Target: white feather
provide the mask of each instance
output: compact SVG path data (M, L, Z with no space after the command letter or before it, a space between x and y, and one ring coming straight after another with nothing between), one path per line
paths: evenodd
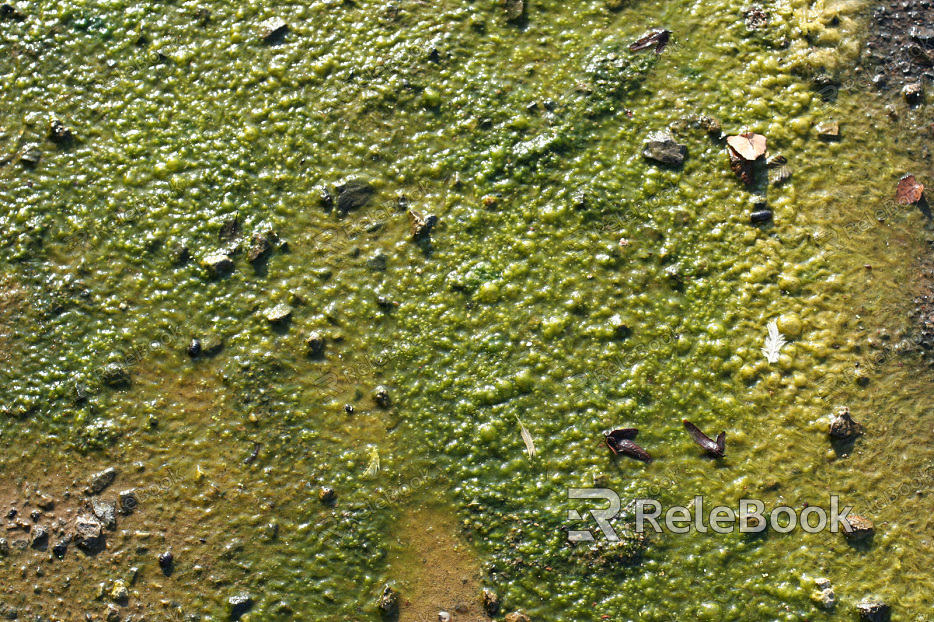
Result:
M761 350L770 364L778 361L781 347L787 343L778 329L776 320L767 324L769 334L765 341L765 347Z
M529 432L522 423L516 415L517 422L518 422L520 426L521 434L522 439L525 444L528 454L530 458L535 457L536 451L533 440Z

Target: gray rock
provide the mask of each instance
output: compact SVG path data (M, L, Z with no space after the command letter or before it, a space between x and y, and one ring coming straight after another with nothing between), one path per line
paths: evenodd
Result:
M91 550L97 547L101 543L102 535L102 525L96 517L89 515L82 515L77 517L74 528L74 541L76 545L87 550Z
M91 503L93 513L107 529L114 529L116 526L116 503L100 499L92 499Z
M267 20L260 25L260 35L265 43L274 43L280 41L289 31L289 27L287 23L280 18L272 18Z
M285 304L280 304L273 307L266 309L263 313L268 322L275 324L280 324L284 323L291 318L292 312L292 308Z
M344 183L337 186L338 197L337 204L338 211L342 216L352 210L357 209L366 205L375 193L375 189L368 183L358 180L349 180Z
M909 34L912 39L922 43L934 44L934 29L921 26L913 26L910 30Z
M669 134L665 132L657 132L650 135L644 145L643 157L671 165L678 165L682 164L686 156L687 152L686 146L679 143Z
M117 471L112 467L91 476L88 488L89 494L98 494L108 487L116 479Z
M234 262L225 252L215 252L207 255L202 259L201 264L212 276L220 276L231 273L234 268Z
M849 440L861 434L862 430L861 425L854 421L849 412L848 407L843 407L834 418L831 422L829 433L832 438L836 440Z
M201 355L210 357L219 354L223 348L224 342L221 336L212 332L204 334L200 339L201 349Z
M107 386L116 388L126 386L130 384L131 380L129 371L126 367L116 363L109 363L102 368L100 375L100 379L103 384Z
M228 601L230 609L230 620L238 620L253 607L254 601L249 595L243 594L231 597Z
M379 251L366 261L367 268L374 271L385 271L387 267L388 257L385 253Z
M27 146L20 156L20 160L25 166L34 167L39 163L42 154L37 145Z
M892 611L888 605L881 601L870 600L866 600L856 605L860 620L867 622L889 622Z
M521 20L525 13L525 4L524 0L506 0L505 4L506 16L509 21L517 21Z
M54 499L47 495L41 494L36 501L36 505L42 510L46 511L50 511L54 509L55 505Z

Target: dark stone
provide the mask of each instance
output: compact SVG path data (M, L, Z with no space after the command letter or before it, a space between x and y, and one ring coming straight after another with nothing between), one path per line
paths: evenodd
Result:
M116 479L117 473L115 469L111 467L92 476L89 481L89 486L88 488L89 494L98 494L108 487Z
M102 538L102 526L98 519L90 515L82 515L77 517L75 524L74 543L83 549L90 550L97 548L101 542Z
M345 404L344 409L347 414L354 414L355 410L355 409L353 405L348 403L349 404Z
M847 407L843 407L831 422L829 432L830 436L834 439L843 441L851 439L862 433L862 429L861 425L854 421Z
M338 197L337 202L338 212L342 215L366 205L375 193L375 189L370 184L357 180L350 180L337 186Z
M64 126L62 122L58 120L53 120L50 125L49 139L54 143L59 144L66 144L72 140L73 136L70 130Z
M221 242L230 242L235 240L240 237L241 231L239 218L239 214L235 214L234 216L224 221L219 232L218 237Z
M191 255L189 247L185 245L178 245L171 251L170 255L172 263L176 265L184 265L191 259Z
M755 4L745 10L745 25L748 30L756 30L768 26L770 18L769 14L761 5Z
M389 585L385 586L377 604L379 610L384 618L392 619L398 615L399 609L399 594Z
M671 165L678 165L682 164L687 153L686 146L679 143L669 134L664 132L657 132L650 135L644 145L643 156L647 158Z
M165 552L160 554L158 558L159 566L165 570L169 569L173 566L174 560L174 555L170 552Z
M390 396L387 387L380 385L373 390L373 400L382 408L387 408L390 406L391 402Z
M116 525L116 505L114 502L97 499L92 499L91 504L93 513L107 529L115 529Z
M319 332L316 331L311 333L308 337L305 342L308 349L308 353L312 356L319 357L323 354L326 344L324 336Z
M498 613L500 609L500 599L494 592L489 589L484 588L482 591L482 598L484 609L489 617L495 617Z
M107 386L116 388L128 386L131 380L129 371L127 368L116 363L111 363L104 366L101 372L100 377L101 382Z
M319 200L321 205L326 211L330 211L333 207L333 197L329 190L324 187L319 187Z
M320 489L319 494L319 499L322 503L327 504L332 504L336 498L336 494L333 488L325 486Z
M32 531L31 534L30 546L37 548L43 546L48 540L49 533L47 528L38 524Z
M388 257L385 253L379 251L366 261L368 269L375 271L385 271L387 267Z
M23 21L26 17L13 6L7 3L0 4L0 18L5 19L10 19L16 21Z
M860 620L867 622L889 622L891 615L891 609L886 603L879 601L863 601L857 605L857 610Z
M70 538L67 537L60 540L52 547L52 551L55 556L60 559L66 555L68 546L70 542Z
M507 20L515 22L515 21L519 21L525 16L525 4L524 0L506 0L505 3L506 14Z
M242 594L231 597L228 601L230 608L230 620L238 620L253 607L254 601L249 595Z

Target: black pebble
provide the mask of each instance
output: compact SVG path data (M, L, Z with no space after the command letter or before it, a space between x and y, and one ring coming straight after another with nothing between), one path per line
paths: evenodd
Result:
M166 552L159 555L158 561L161 568L166 569L171 567L174 561L174 555L170 552Z

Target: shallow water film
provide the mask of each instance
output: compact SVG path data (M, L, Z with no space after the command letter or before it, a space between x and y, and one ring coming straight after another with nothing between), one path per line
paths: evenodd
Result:
M0 616L28 621L367 620L431 621L934 620L934 460L931 387L934 340L934 234L924 186L932 187L934 16L929 2L654 0L449 0L252 2L63 0L1 4L0 18Z

